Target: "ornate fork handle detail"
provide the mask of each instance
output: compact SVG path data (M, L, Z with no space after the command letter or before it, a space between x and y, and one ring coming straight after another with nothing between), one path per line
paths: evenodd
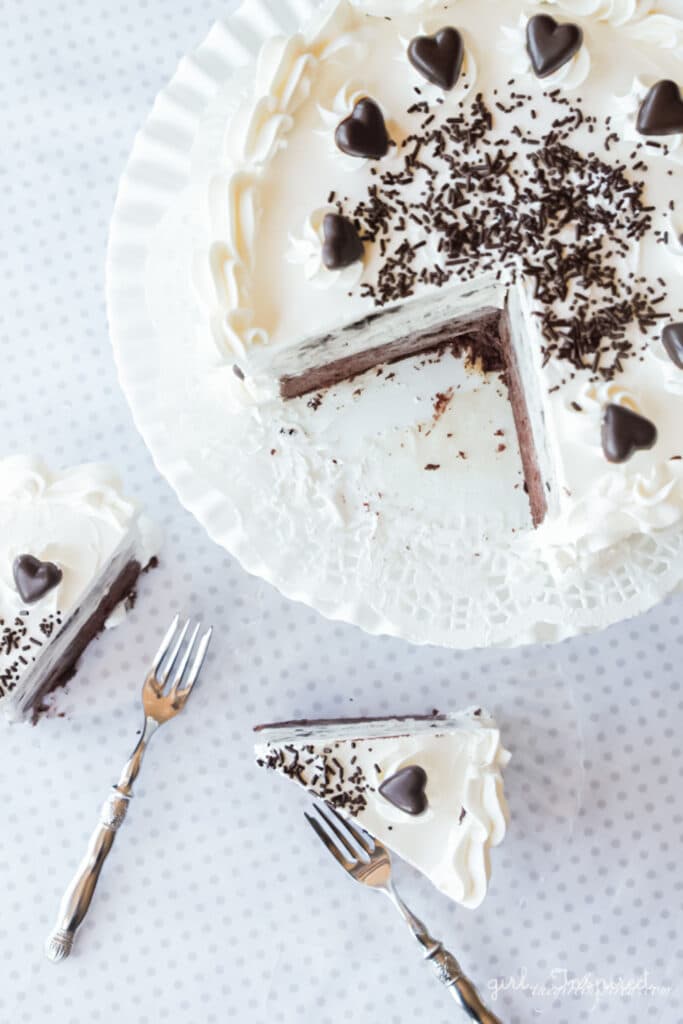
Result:
M111 850L118 830L125 819L132 796L132 785L140 770L143 755L151 736L156 729L156 723L149 721L133 754L124 768L118 784L114 787L102 806L100 813L100 820L90 839L86 853L63 897L59 911L57 925L47 940L45 950L49 959L55 962L65 959L71 953L76 933L88 911L104 864Z
M500 1024L499 1019L485 1007L474 985L464 974L456 958L439 943L433 953L427 953L426 957L431 963L439 980L448 987L454 998L470 1018L480 1024Z
M116 832L124 820L130 798L115 790L102 807L100 823L91 836L86 854L64 896L59 912L58 923L46 944L46 953L49 959L56 962L66 958L71 952L76 932L88 910L103 866L113 844Z
M455 1000L468 1017L477 1024L501 1024L500 1020L484 1005L474 985L463 972L457 959L442 944L431 936L424 925L410 910L400 897L391 883L389 883L388 894L410 927L418 941L425 951L424 956L431 965L440 982L448 988Z
M121 792L115 786L102 807L100 814L100 822L102 826L115 832L119 829L125 818L132 795L126 795Z

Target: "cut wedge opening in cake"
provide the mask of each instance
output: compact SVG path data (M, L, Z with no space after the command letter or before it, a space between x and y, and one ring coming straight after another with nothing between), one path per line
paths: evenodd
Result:
M452 289L385 309L343 326L336 331L313 337L277 356L263 372L251 370L250 375L258 390L267 393L269 381L277 380L278 395L286 401L324 390L375 368L440 348L447 348L482 372L499 374L506 386L516 429L525 487L528 497L533 525L538 526L545 519L552 487L550 464L543 425L542 399L525 342L521 292L514 287L507 291L493 282L486 282L480 287L471 287L464 293L459 289Z

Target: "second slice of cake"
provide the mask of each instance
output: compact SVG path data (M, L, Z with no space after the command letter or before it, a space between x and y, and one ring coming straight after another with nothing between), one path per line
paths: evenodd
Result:
M88 464L55 473L35 457L18 455L0 459L0 718L15 720L36 718L46 696L71 676L83 651L102 629L120 619L123 606L130 600L140 573L153 563L161 545L159 531L124 494L116 474L106 465Z
M257 727L256 763L291 778L346 817L352 819L427 876L434 885L463 906L476 908L486 895L490 873L489 850L504 839L508 817L501 774L511 755L502 747L499 730L490 715L479 707L461 712L428 717L287 722Z

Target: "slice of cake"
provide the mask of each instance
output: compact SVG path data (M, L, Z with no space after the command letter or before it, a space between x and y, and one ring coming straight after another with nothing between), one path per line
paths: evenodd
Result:
M27 456L14 456L0 460L0 708L10 720L35 716L44 697L73 674L77 661L90 641L107 625L113 623L116 613L132 597L139 574L154 562L160 544L157 530L122 493L119 481L107 466L91 464L52 474L41 461Z
M428 877L442 891L462 905L473 909L485 899L490 872L489 849L499 844L505 835L508 816L501 773L510 756L501 744L500 733L493 719L481 707L457 713L409 718L350 719L290 722L257 726L256 763L288 777L357 823Z

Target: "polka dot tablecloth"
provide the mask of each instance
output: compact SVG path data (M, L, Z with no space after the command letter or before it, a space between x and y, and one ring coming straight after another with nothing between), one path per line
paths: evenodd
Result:
M347 881L308 831L302 813L307 801L293 786L253 767L250 728L258 721L307 715L408 713L484 702L497 714L513 757L506 780L513 821L504 845L494 852L491 894L477 913L453 906L416 873L398 864L397 879L406 900L460 958L505 1024L545 1019L553 1024L683 1022L683 879L682 600L674 600L635 622L555 647L471 653L446 652L364 635L285 601L210 542L154 471L118 388L104 319L103 272L107 227L118 179L136 130L182 54L196 46L227 5L209 0L143 0L111 6L99 0L55 0L50 5L8 0L0 4L2 136L0 232L0 435L6 451L37 451L56 466L97 458L111 461L164 527L167 537L160 569L143 580L138 607L123 626L94 642L53 716L32 727L0 728L0 1024L108 1022L193 1024L314 1021L443 1024L457 1019L457 1009L421 962L417 948L389 904ZM142 669L175 610L198 613L218 627L210 664L186 714L154 740L128 816L70 960L56 967L43 958L43 942L107 791L135 741Z

